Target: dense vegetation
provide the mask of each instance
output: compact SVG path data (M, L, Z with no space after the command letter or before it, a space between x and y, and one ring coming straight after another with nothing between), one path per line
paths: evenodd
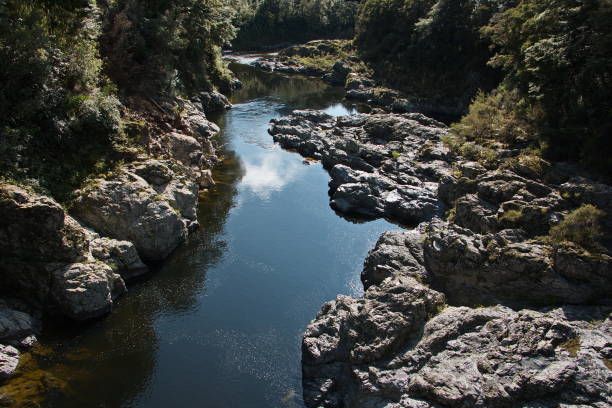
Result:
M481 150L498 142L518 144L536 155L540 154L556 160L580 160L591 167L609 173L612 166L611 134L612 130L612 100L608 94L612 86L612 0L366 0L360 8L357 21L355 43L361 55L373 66L378 77L387 84L413 95L466 108L479 92L466 117L455 128L455 148L479 157L490 158L492 150Z
M354 31L355 18L358 2L343 0L230 0L237 12L235 24L240 27L237 37L233 43L234 49L258 49L281 44L300 43L315 39L328 38L352 38Z
M0 174L2 178L37 187L63 201L91 173L106 171L118 161L134 154L123 118L127 108L126 96L137 95L145 97L187 95L222 85L228 76L220 62L220 48L233 37L232 12L219 0L121 0L115 1L73 0L5 0L0 3L0 101Z
M489 41L481 37L480 29L489 22L490 18L510 2L494 0L367 0L360 6L356 30L355 43L361 55L374 66L378 75L387 85L404 91L412 95L465 107L479 89L492 90L500 80L500 73L485 64L492 55Z
M546 154L555 159L579 159L592 167L609 173L612 169L612 100L609 95L612 82L612 0L523 0L517 6L506 11L482 31L495 44L496 54L490 64L499 67L506 73L502 88L517 95L518 101L511 109L531 124Z

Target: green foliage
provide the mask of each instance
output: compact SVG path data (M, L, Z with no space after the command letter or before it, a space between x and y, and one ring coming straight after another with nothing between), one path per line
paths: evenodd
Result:
M609 173L612 168L612 145L609 140L612 130L612 100L609 96L609 91L612 87L612 0L521 0L517 6L504 12L483 29L483 33L494 43L497 52L490 65L502 68L506 74L505 81L506 87L519 95L531 109L541 112L539 120L534 123L541 138L547 142L549 149L547 153L556 159L582 159L584 163Z
M481 39L480 28L487 24L492 15L505 5L508 1L479 0L366 0L360 7L357 21L355 42L362 56L373 64L379 77L388 85L406 92L411 95L424 98L454 100L456 105L466 107L479 88L489 90L496 86L500 78L497 72L486 65L487 60L492 56L488 41Z
M229 2L238 4L239 16L236 22L240 29L237 37L233 43L233 49L256 49L267 46L291 43L301 43L320 38L352 38L354 31L354 25L357 6L356 2L341 0L310 0L306 1L294 0L233 0Z
M573 242L587 249L596 249L598 246L598 239L602 236L601 225L601 218L606 214L591 204L586 204L571 212L557 225L550 229L550 237L553 242L558 244L565 241Z
M221 47L227 44L234 37L235 31L232 22L235 13L220 0L121 0L108 10L109 22L103 42L103 52L108 61L107 72L124 93L150 96L183 94L190 95L203 90L210 90L216 87L225 88L230 77L221 59Z
M502 88L487 94L479 92L469 108L468 112L459 122L452 125L452 132L463 139L482 143L491 140L509 143L525 142L531 138L533 134L529 121L521 113L520 107L522 103L515 93L511 93Z
M5 0L0 3L0 97L0 172L2 178L33 186L63 202L92 175L111 171L122 159L131 160L142 152L135 146L142 133L129 123L122 125L122 114L125 110L118 96L154 97L160 94L172 96L178 93L188 94L222 85L230 79L220 57L220 47L233 37L234 29L231 23L233 12L219 0L123 0L103 2L92 0Z
M100 35L100 11L93 1L81 0L48 1L44 0L9 0L2 3L0 10L0 59L7 62L0 64L0 171L7 177L26 184L39 186L41 190L49 192L61 200L67 197L69 191L78 186L101 154L106 154L120 128L120 102L112 93L101 89L109 84L102 73L102 62L98 50L98 39Z

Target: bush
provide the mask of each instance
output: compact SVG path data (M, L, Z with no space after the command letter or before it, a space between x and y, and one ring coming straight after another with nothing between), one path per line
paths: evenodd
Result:
M567 241L575 243L587 249L596 249L598 246L598 240L602 235L600 224L601 220L605 213L592 205L586 204L571 212L557 225L550 229L550 237L554 243L558 244Z
M488 94L479 92L469 108L469 112L459 122L452 125L452 132L466 140L480 142L492 140L508 143L524 142L533 137L533 132L525 116L520 113L521 99L514 93L508 92L503 87Z

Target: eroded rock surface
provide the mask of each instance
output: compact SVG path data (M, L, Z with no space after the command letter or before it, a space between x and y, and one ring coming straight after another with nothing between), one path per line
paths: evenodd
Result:
M406 224L417 223L443 213L444 205L438 198L438 180L451 172L448 151L441 144L440 137L447 132L445 125L419 114L393 115L369 115L361 114L338 118L316 111L294 111L292 115L273 121L270 133L282 147L296 150L304 156L320 159L329 171L332 178L330 185L331 206L341 213L372 217L387 217Z
M299 111L273 122L270 133L281 146L320 160L329 171L331 206L340 212L368 217L385 217L407 225L421 223L415 230L384 232L366 260L361 277L366 291L362 298L341 296L325 305L306 330L303 341L303 381L305 402L310 407L540 407L581 406L608 407L612 402L611 378L612 328L611 320L612 258L604 247L591 251L569 242L554 242L546 237L550 229L581 204L592 204L608 210L612 202L611 187L574 175L546 162L515 160L512 165L492 170L474 162L452 157L439 140L447 132L444 126L419 114L359 114L335 119L318 111ZM611 225L609 215L603 225Z
M149 160L141 163L135 163L125 167L113 177L95 180L92 186L83 190L74 202L73 211L78 218L97 231L112 238L133 242L140 256L146 260L163 260L180 244L186 240L189 230L197 226L196 214L198 194L198 187L194 182L171 169L172 163L156 160Z
M21 299L35 309L46 309L48 313L62 314L68 317L78 320L102 316L112 308L113 299L122 294L126 290L122 278L107 265L97 261L92 250L90 233L64 212L63 208L52 199L34 194L15 186L3 185L0 189L0 211L4 216L0 222L0 251L3 261L0 266L1 295L7 295ZM107 288L108 296L103 296L104 301L84 302L80 297L97 296L99 286ZM137 256L132 262L143 265ZM63 271L78 271L78 273L67 273Z
M304 395L307 406L314 407L517 407L537 406L541 407L580 406L606 407L612 402L610 360L612 352L612 323L605 313L592 308L566 307L548 312L526 310L517 312L501 306L473 309L465 307L449 307L425 323L425 318L408 323L388 313L389 303L385 301L371 305L363 312L371 315L365 324L345 323L345 304L358 304L363 301L340 299L326 306L305 333L303 348ZM389 348L380 338L387 339L389 326L394 324L402 325L400 330L409 331ZM313 345L335 358L325 360L312 352ZM371 356L371 360L351 358L358 352ZM359 331L363 324L368 327L367 338ZM373 286L365 295L381 290ZM349 342L352 335L360 338ZM344 328L341 332L336 328L337 324Z

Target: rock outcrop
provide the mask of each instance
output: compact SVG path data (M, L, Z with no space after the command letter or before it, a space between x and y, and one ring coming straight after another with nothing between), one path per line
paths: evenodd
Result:
M64 212L63 208L50 198L30 193L18 187L10 185L1 185L0 190L0 211L3 215L0 225L0 251L3 261L0 267L1 294L21 299L35 309L44 309L49 313L63 314L68 317L78 320L102 316L111 310L114 299L125 291L125 286L121 277L110 267L97 261L91 250L89 234L82 226ZM97 296L100 291L104 292L103 300L94 302L83 301L82 297ZM142 266L140 259L136 258L134 262Z
M64 209L52 199L32 193L16 186L4 184L0 186L0 250L2 262L0 266L0 378L6 378L14 372L21 355L20 351L32 346L41 327L38 317L44 313L79 321L100 317L110 312L116 299L127 291L123 278L127 278L146 272L147 268L141 261L132 244L101 237L85 229L74 219L65 213ZM12 299L5 303L2 298Z
M196 214L198 195L198 186L186 177L171 169L173 163L156 160L149 160L144 162L134 163L121 169L114 175L106 179L98 179L93 181L92 185L79 192L79 196L74 202L72 210L77 217L90 227L106 236L116 239L130 241L134 244L140 256L146 260L163 260L180 244L186 240L189 230L197 227L197 218Z
M420 224L415 230L384 233L366 260L361 278L366 290L362 299L342 296L326 304L308 327L303 338L303 382L305 403L310 407L421 407L608 406L612 401L609 385L612 348L612 300L612 258L605 249L593 253L570 242L553 242L545 235L578 205L591 204L607 210L612 203L610 187L581 177L564 177L556 167L543 161L529 167L517 159L514 165L491 170L479 164L453 157L440 141L447 127L420 114L360 114L337 118L315 111L297 111L272 123L270 133L281 146L322 161L330 174L330 204L338 212L365 217L384 217L403 224Z
M443 213L445 206L438 198L438 180L451 172L449 153L439 140L447 131L446 126L420 114L392 115L369 115L361 114L337 118L315 111L294 111L292 115L273 121L270 133L282 147L296 150L302 155L319 159L330 172L332 178L330 185L331 207L344 214L371 217L385 217L407 224L417 223Z
M324 307L314 323L308 328L304 340L304 392L306 404L312 407L408 407L412 408L455 407L538 407L580 406L605 407L612 403L610 388L610 365L612 322L603 315L605 320L589 323L587 319L600 319L601 312L592 308L566 307L546 312L526 310L517 312L501 306L485 308L449 307L425 323L422 319L402 326L411 333L389 348L377 336L387 337L388 319L394 318L398 325L404 322L387 314L387 303L374 305L367 310L375 315L367 320L368 339L374 342L363 347L358 343L346 343L352 333L359 333L360 324L345 325L340 333L331 321L344 322L346 316L338 310L348 301L340 300ZM342 353L342 359L324 359L312 353L313 343L330 355ZM352 355L362 356L364 350L376 360L356 359Z

